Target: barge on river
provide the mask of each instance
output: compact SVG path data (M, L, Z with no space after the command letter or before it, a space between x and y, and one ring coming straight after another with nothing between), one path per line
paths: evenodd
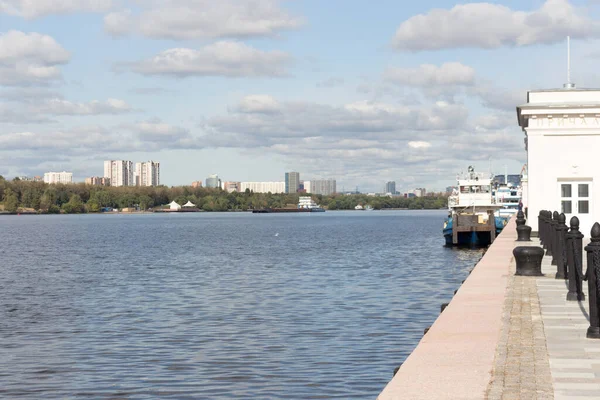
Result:
M310 196L299 196L299 202L297 208L272 208L256 209L251 212L255 213L279 213L316 212L325 212L325 210L315 203Z

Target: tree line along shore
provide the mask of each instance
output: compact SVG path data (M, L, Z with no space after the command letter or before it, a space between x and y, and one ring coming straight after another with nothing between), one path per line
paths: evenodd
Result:
M255 209L297 207L298 197L305 194L281 194L244 192L240 193L236 192L229 193L220 189L202 188L193 188L189 186L168 187L164 186L150 187L113 187L93 186L82 184L48 184L40 182L21 181L17 179L9 181L0 176L0 211L7 213L29 212L46 213L95 213L107 208L122 209L154 210L163 208L173 200L182 205L190 201L203 211L243 211ZM319 205L330 210L352 210L358 205L370 205L375 209L435 209L446 208L447 196L440 194L431 196L411 198L397 197L376 197L359 194L347 195L335 194L328 196L316 195L312 196Z

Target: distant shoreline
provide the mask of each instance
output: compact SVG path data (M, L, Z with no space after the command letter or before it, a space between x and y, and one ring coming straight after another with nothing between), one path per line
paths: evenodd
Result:
M18 212L12 213L0 211L0 217L5 216L25 216L48 215L137 215L160 214L186 214L190 213L194 214L199 213L252 213L252 210L239 210L217 211L206 211L203 210L192 212L170 211L151 211L111 212L76 213L69 214L65 213L55 213L33 212ZM378 210L369 210L372 211L439 211L446 210L445 208L435 209L420 209L398 208L383 208ZM337 209L333 210L325 210L328 212L362 212L367 213L370 211L364 210L342 209Z

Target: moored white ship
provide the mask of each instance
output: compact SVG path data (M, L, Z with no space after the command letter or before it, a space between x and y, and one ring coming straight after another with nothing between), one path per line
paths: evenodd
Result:
M469 166L467 173L457 176L457 188L448 199L449 215L444 225L443 232L447 245L459 245L484 246L490 244L500 232L506 223L505 219L494 216L499 207L492 195L492 187L491 176L483 173L476 173L473 167Z

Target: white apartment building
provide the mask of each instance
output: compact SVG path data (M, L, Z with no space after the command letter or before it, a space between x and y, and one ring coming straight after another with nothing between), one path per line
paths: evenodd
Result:
M336 179L317 179L319 180L304 181L304 188L307 193L325 195L325 196L330 195L336 193Z
M44 174L44 178L43 179L45 183L52 184L62 183L65 184L70 184L73 182L72 178L73 174L71 172L67 172L63 171L64 172L48 172Z
M244 192L248 189L255 193L285 193L285 182L241 182L241 186L240 191Z
M104 162L104 177L110 179L110 186L131 186L135 185L133 166L133 164L131 161L121 160L108 160Z
M147 162L137 162L135 169L135 186L156 186L160 185L160 162L149 161Z

